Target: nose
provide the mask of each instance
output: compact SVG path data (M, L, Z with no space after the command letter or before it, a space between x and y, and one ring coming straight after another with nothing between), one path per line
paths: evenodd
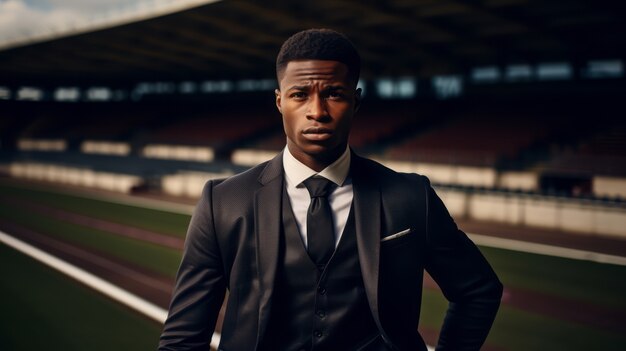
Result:
M315 94L316 95L312 95L308 101L308 106L306 114L307 119L311 119L322 122L329 117L328 113L325 99Z

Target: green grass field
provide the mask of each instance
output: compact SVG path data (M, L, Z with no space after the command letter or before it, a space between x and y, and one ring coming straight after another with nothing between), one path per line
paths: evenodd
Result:
M0 243L0 310L2 314L0 321L0 350L14 351L31 350L97 351L114 350L155 350L161 326L157 323L147 319L119 304L94 292L65 276L18 252Z
M626 338L621 335L583 326L577 324L551 318L502 305L488 339L489 344L505 350L623 350L626 343ZM437 330L441 325L447 304L446 300L438 292L425 290L424 294L421 325Z
M521 288L527 290L578 301L582 304L589 304L626 311L626 267L552 257L492 248L481 247L481 250L492 264L507 289ZM537 312L526 311L504 304L501 309L487 343L506 350L626 350L626 335L547 316ZM44 234L111 255L123 262L130 262L155 272L173 276L181 254L175 250L165 248L86 227L75 225L34 213L25 213L20 208L0 203L0 218L13 221ZM0 184L0 191L14 197L31 200L77 213L173 235L185 232L189 216L122 205L57 193ZM438 292L427 290L424 295L422 324L428 328L439 329L447 303ZM56 327L71 330L75 327L69 319ZM35 303L33 298L32 313L45 313L37 310L47 307ZM98 315L103 305L94 306L93 314ZM15 271L14 275L24 276L30 273ZM122 349L144 350L150 348L117 348ZM16 259L14 255L8 255L8 260ZM24 350L37 349L24 347Z
M189 221L188 215L142 208L136 206L122 205L104 201L65 194L61 192L47 191L16 186L10 186L0 183L0 193L7 197L12 196L35 201L40 204L50 206L80 214L106 220L114 221L118 223L141 228L164 234L180 237L184 237L186 227Z

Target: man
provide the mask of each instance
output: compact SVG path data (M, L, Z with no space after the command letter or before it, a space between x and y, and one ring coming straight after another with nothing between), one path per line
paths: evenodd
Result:
M458 229L424 176L397 173L353 153L348 146L350 127L360 102L360 89L356 89L360 68L360 59L354 47L342 34L324 29L303 31L292 36L282 45L276 65L279 88L276 92L276 104L282 116L287 142L286 148L274 159L225 180L208 182L190 223L183 257L169 313L160 342L160 350L207 350L225 292L229 292L219 350L371 350L426 350L418 329L424 268L436 280L450 303L438 345L439 350L478 350L485 340L499 305L502 286L492 269L466 235Z

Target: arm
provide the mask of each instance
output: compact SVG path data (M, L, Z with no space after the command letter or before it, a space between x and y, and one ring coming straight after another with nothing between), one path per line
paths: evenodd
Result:
M463 232L459 230L442 202L426 180L427 205L428 255L426 269L441 288L445 296L450 302L440 335L437 350L479 350L487 336L492 324L499 306L503 288L495 273L477 248Z
M221 257L217 241L213 219L212 194L213 183L209 181L205 186L202 196L193 214L188 230L182 259L177 276L168 317L165 323L159 346L159 351L188 350L209 350L209 343L214 330L217 318L225 293L225 284Z

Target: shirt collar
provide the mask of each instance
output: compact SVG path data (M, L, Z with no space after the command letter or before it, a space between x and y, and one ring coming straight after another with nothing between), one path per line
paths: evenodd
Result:
M283 154L283 167L290 184L292 184L297 187L305 180L312 176L317 175L325 178L340 186L342 186L347 178L350 166L351 156L349 147L347 147L343 154L334 162L325 168L320 173L316 172L296 159L289 151L288 147L285 147Z

